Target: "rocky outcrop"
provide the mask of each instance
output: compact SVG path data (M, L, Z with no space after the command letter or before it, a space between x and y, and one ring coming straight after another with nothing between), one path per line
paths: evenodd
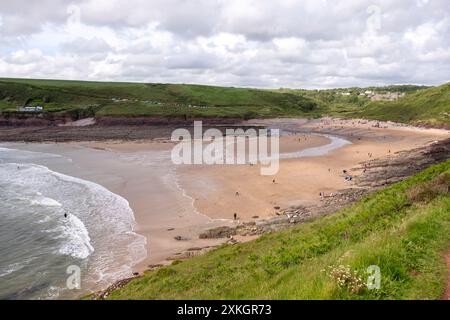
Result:
M264 220L260 220L240 223L235 226L226 226L210 229L200 234L200 238L205 239L210 239L231 238L236 235L245 236L253 236L284 229L296 224L304 222L309 219L319 216L333 213L359 200L368 194L378 190L386 186L405 179L423 170L432 165L445 161L450 158L450 139L432 143L426 146L408 151L398 153L386 158L372 160L361 164L359 167L351 169L356 172L366 171L354 179L354 187L342 190L329 195L324 196L320 204L307 207L292 207L283 209L277 208L277 217Z
M83 126L61 126L62 122L47 122L41 123L35 119L26 126L25 122L20 122L20 126L12 124L7 126L2 124L0 118L0 141L17 142L17 141L34 142L56 142L79 141L100 141L113 140L130 141L148 139L166 142L170 140L172 133L175 129L184 128L192 132L193 130L193 120L187 124L183 122L179 124L175 122L161 123L135 124L131 121L118 122L109 125L98 120L95 125ZM241 128L245 130L255 127L232 123L228 124L224 123L219 123L215 124L211 123L204 124L202 129L207 130L213 126L218 129L224 132L227 128Z
M227 238L236 235L236 228L232 227L224 226L220 226L222 227L218 227L211 229L207 230L199 235L200 240L201 239L212 239Z
M103 300L107 298L112 292L123 287L127 284L134 279L138 277L139 276L137 276L129 278L120 280L116 282L105 290L94 293L91 297L91 299L96 300Z
M201 255L217 247L218 246L206 246L204 247L198 247L190 248L185 251L178 253L175 254L165 259L169 261L184 260L192 257Z
M192 126L194 121L202 121L203 125L233 125L241 123L243 119L235 118L197 118L180 116L178 117L173 116L169 117L157 116L144 116L140 117L124 116L122 117L105 116L101 117L97 117L96 121L98 125L109 126L118 126L131 125L133 126L138 125L165 126L169 125L170 126L174 125L179 126Z
M290 225L299 223L304 221L311 217L311 212L302 207L294 207L280 211L279 216L269 219L246 222L242 222L234 226L227 226L219 227L207 230L198 236L202 239L212 239L231 238L236 235L243 236L254 236L287 228Z
M450 139L446 139L438 142L434 142L427 146L408 151L400 152L390 157L372 160L364 163L354 170L366 170L363 174L355 178L355 182L358 187L368 187L376 189L405 179L427 168L432 165L445 161L450 158Z

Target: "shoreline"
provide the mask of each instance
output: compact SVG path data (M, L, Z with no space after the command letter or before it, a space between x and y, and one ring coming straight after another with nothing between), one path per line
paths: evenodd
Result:
M305 133L329 134L348 139L353 144L344 146L325 155L281 160L281 172L275 177L276 185L255 174L258 167L240 166L204 166L180 167L166 172L166 180L175 175L173 184L161 180L166 192L176 196L175 200L169 196L160 202L158 198L164 194L160 189L151 187L155 179L161 179L158 172L151 173L156 167L144 168L145 157L170 150L172 143L161 137L157 140L111 141L90 141L49 144L69 157L82 169L81 178L98 183L127 200L132 208L137 225L136 232L147 237L147 258L132 269L140 273L155 267L200 254L232 239L231 243L251 240L259 235L236 235L231 238L209 239L199 239L200 233L222 226L235 227L240 224L259 221L263 222L278 216L277 212L300 206L313 206L321 203L318 190L330 195L349 186L340 174L342 168L355 168L362 162L422 146L436 139L441 140L449 136L449 131L438 129L425 129L402 126L372 127L380 121L369 121L353 126L359 120L322 119L314 120L272 119L247 123L251 125L281 125L298 131L300 136ZM303 144L304 148L326 145L327 141L320 139L312 139ZM286 151L296 151L298 135L283 145ZM241 192L237 202L234 193L237 185L252 190L251 195ZM232 208L241 209L239 221L232 221ZM23 144L25 148L42 145L38 143ZM364 155L369 149L374 155L370 158ZM332 169L333 174L329 175L327 169ZM361 173L354 171L355 178ZM160 212L153 217L151 212ZM96 159L99 163L93 163L92 159Z
M212 219L216 219L222 221L228 221L232 228L241 222L245 223L254 220L252 217L258 215L257 220L266 220L274 217L274 214L268 215L260 215L258 209L252 210L252 216L237 222L233 222L231 215L226 216L226 215L219 216L205 212L201 206L199 207L199 200L195 195L193 186L186 183L185 168L180 167L176 170L180 172L181 186L185 186L184 190L187 194L193 200L196 210L209 217ZM222 239L222 242L213 244L209 243L203 243L203 245L195 245L189 241L179 240L178 244L185 242L183 246L178 246L179 250L175 250L175 254L166 254L165 257L155 263L149 263L155 265L168 264L175 259L180 259L187 258L198 253L202 253L208 250L203 250L203 248L209 249L213 247L229 240L230 239ZM126 149L129 153L140 149L139 145L142 146L147 142L140 142L134 143L126 142L124 143L120 142L115 145L116 150L122 150ZM326 132L319 131L318 134L331 134L348 138L348 139L354 143L360 142L359 138L347 132L342 132L336 131L330 132ZM147 261L145 263L135 268L140 272L146 271L148 266ZM432 141L428 138L429 130L431 129L420 129L420 135L425 135L425 139ZM406 127L401 125L400 127L407 132L413 131L414 134L417 128L411 127ZM247 241L255 238L238 237L237 241ZM438 133L432 131L431 135L437 134L439 135L448 133L447 131L443 132L440 128ZM201 167L190 168L198 174L198 173L203 171ZM107 142L92 142L91 144L96 146L104 144L110 144ZM336 190L344 189L349 185L345 184L338 188ZM313 200L308 204L318 204L318 199ZM290 159L284 161L296 162L299 159ZM421 142L413 146L415 147L422 146L423 139ZM311 121L306 121L306 125L311 126ZM313 157L311 157L311 161L318 160ZM394 148L391 153L398 152ZM292 205L305 204L303 203L295 203ZM361 161L356 161L355 164L358 165ZM340 123L341 120L332 120ZM351 146L346 146L343 148L351 148ZM311 128L307 127L307 131L311 130ZM335 152L339 152L341 149L334 151ZM409 148L399 148L402 150ZM184 239L184 235L179 235ZM378 122L374 120L374 124ZM315 128L315 131L320 128ZM290 207L288 204L286 208ZM395 130L398 128L392 128ZM333 152L331 156L334 156ZM228 168L231 170L234 168ZM188 243L193 245L187 245ZM193 253L192 255L187 253ZM374 128L375 130L379 128ZM155 262L154 260L150 262Z
M265 233L286 229L292 226L327 214L331 214L359 200L366 195L393 183L403 180L431 165L445 160L450 149L450 139L448 135L444 139L409 150L400 151L391 156L368 160L357 167L351 167L350 172L360 175L356 178L356 186L341 190L324 198L320 204L308 207L301 206L282 209L278 217L259 219L255 221L245 221L231 227L222 227L209 230L200 236L211 239L218 238L227 239L227 243L232 244L253 240ZM105 299L110 292L126 284L135 278L131 278L115 284L103 291L93 294L94 299ZM361 168L367 165L373 170L361 175ZM182 255L179 259L188 259L196 255ZM164 265L158 265L153 268L149 268L148 272L157 269ZM214 248L198 251L198 254L202 254ZM384 181L385 176L389 176L389 180ZM410 162L419 159L418 163Z
M275 216L276 207L287 207L299 205L313 205L320 202L320 193L329 194L348 187L352 182L345 181L342 172L356 166L365 161L381 157L392 155L397 152L412 149L433 141L443 139L449 136L449 131L431 131L427 129L419 131L413 128L399 130L395 127L386 129L372 127L370 123L362 123L359 128L354 126L350 120L346 123L340 120L334 120L329 124L322 123L322 119L309 121L286 119L277 119L271 124L286 126L292 130L298 130L302 135L305 131L314 133L335 135L349 140L353 143L332 151L326 155L315 157L289 159L281 160L279 173L272 178L262 177L257 174L258 167L251 168L239 166L194 166L180 168L183 182L196 200L196 208L210 216L217 218L232 217L233 211L238 213L245 222L251 220L253 216L257 215L261 218ZM210 181L218 181L219 187L209 188L201 187ZM204 195L206 193L217 199L213 207ZM239 194L239 201L234 195L237 190ZM269 120L256 123L268 124ZM202 181L195 183L191 182L199 179ZM277 183L272 183L273 178Z

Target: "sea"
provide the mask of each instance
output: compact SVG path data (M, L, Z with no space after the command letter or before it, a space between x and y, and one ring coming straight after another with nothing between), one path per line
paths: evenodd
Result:
M134 164L148 168L147 174L154 177L154 186L148 186L149 199L154 205L154 215L162 214L164 223L174 223L171 219L167 220L171 212L177 212L177 222L181 225L183 215L191 224L193 205L193 199L186 196L184 191L177 183L170 160L170 153L149 152L116 156L106 152L67 145L59 148L59 152L52 153L53 145L36 144L22 145L4 143L0 145L0 299L76 299L94 291L104 288L118 280L132 276L134 266L147 257L147 246L145 237L136 233L136 224L133 212L127 200L102 186L86 179L94 179L97 170L81 169L76 164L82 159L89 164L89 154L97 151L97 161L106 168L110 162L119 159L123 170ZM322 155L351 142L335 136L321 135L330 138L330 143L296 152L280 154L281 159L297 158ZM124 183L108 175L111 184ZM72 164L72 156L77 158ZM281 134L290 134L282 130ZM199 223L213 223L208 221Z
M12 148L0 147L0 299L74 299L107 286L117 280L128 277L132 274L132 266L146 257L146 238L134 232L136 226L133 213L127 201L98 184L50 170L44 163L70 162L70 159L59 159L63 156L41 152L19 150Z

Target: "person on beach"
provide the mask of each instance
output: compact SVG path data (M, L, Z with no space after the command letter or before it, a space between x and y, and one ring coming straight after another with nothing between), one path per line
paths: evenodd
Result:
M235 196L239 196L239 193L240 192L236 191Z
M234 213L234 220L237 220L237 213Z

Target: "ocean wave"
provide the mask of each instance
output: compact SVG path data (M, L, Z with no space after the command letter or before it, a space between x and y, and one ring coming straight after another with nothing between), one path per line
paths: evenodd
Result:
M29 258L31 259L27 259L21 262L13 263L1 268L0 271L0 277L3 277L13 273L21 270L22 269L35 259L36 258Z
M64 222L62 226L57 227L57 230L52 231L59 231L60 235L56 238L65 239L63 245L59 248L58 253L60 254L72 256L73 258L80 259L85 259L89 256L95 251L90 241L89 233L84 224L80 219L73 215L68 215Z
M34 205L42 206L55 207L62 207L62 204L55 200L55 199L44 197L40 197L42 198L34 199L30 199L31 204Z
M46 261L50 268L56 268L63 261L82 265L86 273L84 280L96 286L105 286L131 274L133 266L147 257L146 238L134 232L136 226L134 214L127 200L96 183L55 172L44 166L31 163L17 163L8 159L14 155L9 153L5 164L5 158L0 159L0 190L6 191L0 196L11 210L0 211L0 217L18 227L14 221L16 215L9 214L17 208L31 214L25 214L24 227L35 226L23 235L22 241L43 241L51 247L37 247L33 254ZM11 272L14 266L10 260L9 269L0 269L1 273ZM37 242L23 242L26 251ZM52 298L57 291L52 279ZM71 261L76 258L79 262ZM47 256L48 252L54 256ZM89 284L83 286L88 288Z
M19 270L23 268L25 266L21 263L14 263L0 269L0 277L3 277Z

